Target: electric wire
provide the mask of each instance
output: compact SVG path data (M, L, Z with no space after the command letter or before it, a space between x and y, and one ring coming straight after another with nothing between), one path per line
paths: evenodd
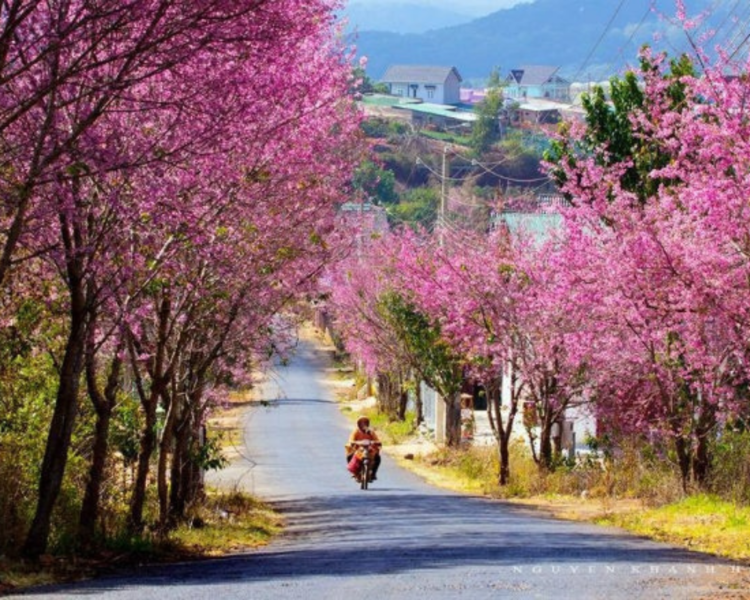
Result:
M740 6L740 2L736 2L733 8L722 23L721 27L716 31L716 35L712 37L715 46L723 47L728 50L732 40L736 39L743 31L743 24L750 16L750 7L746 5L743 10L738 12ZM733 21L725 31L724 26L728 21Z
M739 5L742 0L735 0L733 5L719 25L714 29L711 36L705 40L706 43L710 42L723 28L725 24L729 21Z
M643 26L651 12L651 7L649 4L643 16L632 32L627 40L620 48L615 58L608 63L607 70L611 70L612 65L620 62L625 52L629 47L637 34Z
M551 181L548 176L544 176L536 178L522 179L508 177L500 174L488 168L481 163L477 162L474 164L486 172L495 176L499 179L508 182L512 183L529 184L543 182L541 181L547 182Z
M582 73L588 65L589 62L611 29L617 17L625 4L625 0L620 0L618 5L609 21L606 25L601 35L583 62L576 74L573 80L577 81Z
M734 49L729 56L728 60L732 61L734 58L750 39L750 33L745 33L750 25L750 5L740 18L735 28L735 32L730 42L725 46L728 53L734 45ZM743 39L735 45L735 41L744 35Z
M430 166L420 159L419 158L417 164L423 167L441 180L450 181L459 181L463 182L465 178L456 178L448 176L444 176L440 173L430 167Z

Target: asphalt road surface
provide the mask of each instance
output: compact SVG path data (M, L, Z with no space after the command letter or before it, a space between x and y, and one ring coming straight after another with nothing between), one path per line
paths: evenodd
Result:
M371 600L548 598L575 599L705 598L718 590L716 579L723 579L733 568L717 559L644 540L614 529L551 519L502 503L449 493L429 486L385 457L378 479L368 491L361 491L345 469L343 447L350 426L340 413L322 379L322 358L312 346L304 342L290 365L279 369L262 391L270 406L250 408L245 426L246 444L243 456L217 479L270 499L285 516L288 528L279 539L264 549L222 559L177 565L144 567L136 572L65 586L43 589L24 597L132 599L157 598L161 600L209 598L255 600L313 599Z

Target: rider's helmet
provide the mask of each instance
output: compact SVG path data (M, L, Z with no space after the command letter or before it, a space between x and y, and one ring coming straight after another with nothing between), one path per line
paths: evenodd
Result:
M368 417L364 416L360 416L357 420L357 426L361 429L365 429L369 427L370 423L370 421Z

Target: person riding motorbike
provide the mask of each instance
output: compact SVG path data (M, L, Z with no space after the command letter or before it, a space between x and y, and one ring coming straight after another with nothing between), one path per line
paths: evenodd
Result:
M359 442L365 440L369 440L374 443L370 447L372 460L371 479L372 481L376 480L377 472L381 462L380 451L381 443L376 433L370 427L369 417L362 416L357 419L357 426L351 434L346 445L346 458L347 464L349 464L357 449L355 442Z

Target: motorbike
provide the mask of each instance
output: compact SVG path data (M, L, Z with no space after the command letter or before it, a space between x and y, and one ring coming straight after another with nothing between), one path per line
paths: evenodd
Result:
M350 472L355 475L356 479L359 483L362 490L367 490L372 480L372 466L375 447L380 446L382 443L369 440L359 440L351 443L357 447L348 467Z

